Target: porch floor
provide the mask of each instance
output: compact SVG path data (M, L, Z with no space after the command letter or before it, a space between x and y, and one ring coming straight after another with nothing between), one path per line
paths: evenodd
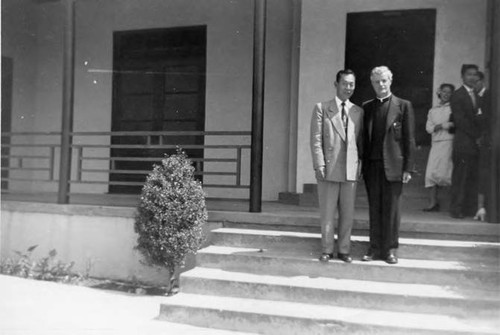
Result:
M426 222L452 224L453 223L470 223L475 222L480 224L471 217L459 220L451 218L448 212L444 210L440 212L423 212L422 209L427 205L426 198L402 197L402 220L416 222ZM70 198L70 205L91 205L106 207L122 207L135 208L139 201L139 195L109 194L73 194ZM283 216L319 217L319 212L318 208L301 206L281 203L276 201L266 201L262 203L262 214L269 214ZM236 199L232 200L211 199L207 199L207 209L211 212L240 212L249 214L249 201ZM8 201L38 203L46 203L57 204L57 193L1 193L1 201ZM361 199L356 206L355 217L358 220L368 220L368 208L366 202Z

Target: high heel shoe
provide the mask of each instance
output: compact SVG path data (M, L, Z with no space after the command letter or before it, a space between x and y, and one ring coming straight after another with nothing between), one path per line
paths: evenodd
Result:
M440 208L439 204L436 203L436 204L430 207L423 209L424 212L437 212L441 209Z

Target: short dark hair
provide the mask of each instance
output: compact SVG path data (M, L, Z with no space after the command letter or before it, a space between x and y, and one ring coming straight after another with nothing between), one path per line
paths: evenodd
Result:
M461 70L461 75L463 76L467 70L472 69L476 69L474 70L479 71L479 67L477 65L473 64L463 64Z
M482 80L480 81L484 80L485 76L484 72L480 71L477 72L477 73L479 80Z
M356 77L355 73L351 70L349 69L345 69L337 72L336 77L336 82L338 83L342 77L342 76L349 75L354 75L352 76Z
M441 90L446 87L450 88L452 92L455 91L455 86L453 84L447 83L442 83L440 86L440 90Z

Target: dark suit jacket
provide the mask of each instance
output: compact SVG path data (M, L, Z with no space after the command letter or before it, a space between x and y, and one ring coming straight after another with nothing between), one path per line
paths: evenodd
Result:
M386 124L386 131L383 144L383 159L386 178L390 181L401 181L403 172L413 172L414 168L415 141L414 130L414 114L411 102L404 100L392 95L387 115ZM363 103L364 115L364 124L363 167L368 169L369 157L371 150L371 144L373 124L373 117L375 110L376 99Z
M491 101L490 90L486 89L482 97L479 97L479 106L481 109L481 114L474 119L477 121L476 124L479 128L480 135L481 139L481 145L487 145L491 144L490 134L491 130Z
M477 109L474 108L471 98L465 87L462 86L454 92L451 98L450 103L453 121L455 126L455 135L453 145L453 151L457 153L468 154L478 154L478 147L476 142L480 135L481 134L476 117ZM478 98L478 105L480 102Z

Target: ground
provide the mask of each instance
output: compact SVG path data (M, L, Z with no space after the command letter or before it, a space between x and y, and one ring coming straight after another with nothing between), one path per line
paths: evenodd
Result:
M156 320L159 313L160 302L170 298L163 296L140 295L51 282L39 281L0 275L0 334L7 335L122 335L188 334L203 335L244 334L240 333L202 328Z

